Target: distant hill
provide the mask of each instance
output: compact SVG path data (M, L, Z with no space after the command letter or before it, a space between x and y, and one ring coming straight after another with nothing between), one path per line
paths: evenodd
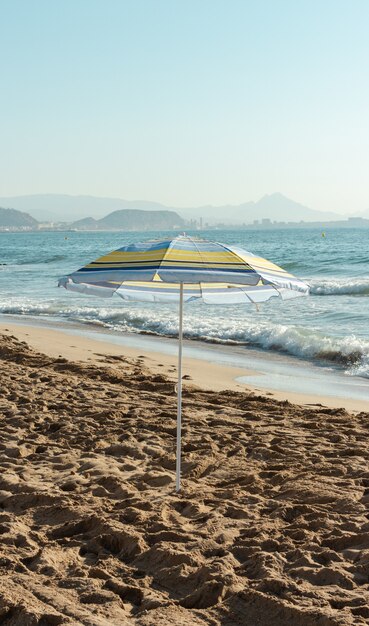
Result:
M114 211L103 218L98 220L90 217L74 222L70 227L80 230L126 230L131 231L154 230L167 230L175 228L181 228L185 226L185 222L176 212L167 210L159 210L155 211L147 210L124 209L122 210Z
M0 208L0 228L11 228L9 229L18 228L20 229L25 228L37 228L38 224L37 220L36 220L27 213L19 211L20 210Z
M109 198L89 196L76 196L56 194L34 194L36 195L5 197L0 198L0 206L10 206L19 210L28 212L40 221L70 222L84 218L91 217L97 219L101 218L109 212L124 209L153 210L167 210L172 208L155 202L141 201L129 201L117 198Z
M194 209L189 209L181 210L181 214L188 219L197 219L202 216L203 222L214 223L216 215L216 221L226 224L230 224L251 223L255 220L269 219L273 221L329 221L342 219L342 215L339 215L332 212L325 212L314 210L290 199L280 193L274 193L269 195L266 195L256 202L252 201L237 205L228 205L216 207L212 206L205 206Z
M251 223L255 220L266 219L281 221L328 221L342 219L342 215L329 212L316 211L279 193L262 196L261 200L247 202L237 205L207 206L179 208L146 201L129 201L117 198L108 198L88 196L76 196L53 194L45 194L0 198L0 206L9 206L22 211L27 211L37 219L43 221L55 221L72 222L85 218L99 219L108 213L123 210L162 211L174 211L186 220L202 218L204 223L214 224L218 223L233 224Z

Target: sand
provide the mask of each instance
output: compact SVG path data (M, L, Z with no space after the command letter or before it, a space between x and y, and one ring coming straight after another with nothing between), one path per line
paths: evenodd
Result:
M113 354L81 360L43 354L7 332L0 337L1 388L0 393L0 571L0 623L6 626L84 625L99 626L339 626L369 623L369 413L322 406L299 406L249 391L202 389L186 378L184 387L183 492L174 493L175 405L174 383L139 356Z
M91 363L106 363L107 357L112 362L123 354L132 359L139 359L151 372L166 376L175 385L177 381L177 355L168 355L163 351L159 353L154 345L147 341L145 348L118 344L110 342L111 337L107 334L106 340L102 340L104 334L96 334L94 339L93 333L86 337L81 329L77 332L72 333L68 327L62 325L57 330L41 325L31 325L19 321L13 322L8 319L0 322L0 333L11 334L26 342L33 348L52 357L59 357ZM294 403L307 406L318 405L323 405L327 407L339 408L343 407L350 411L360 412L368 410L368 401L349 397L337 397L324 394L324 384L320 394L299 393L283 390L279 391L268 389L256 389L250 385L239 382L239 378L249 376L258 377L259 371L222 364L212 361L189 357L185 346L183 353L183 374L185 378L204 389L219 391L226 389L244 392L253 391L282 401L287 400Z

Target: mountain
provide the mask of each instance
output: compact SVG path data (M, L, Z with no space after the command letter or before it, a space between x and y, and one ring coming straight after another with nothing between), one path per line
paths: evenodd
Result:
M205 206L194 209L187 209L181 210L181 214L188 219L199 219L200 216L204 223L212 224L216 221L226 224L230 224L251 223L256 220L268 219L272 221L329 221L343 219L341 215L336 214L332 212L324 212L311 209L297 202L288 198L280 193L272 193L274 194L264 196L256 202L251 201L238 205L227 205L218 207L210 206Z
M5 197L0 198L0 206L10 206L18 210L30 212L34 217L40 221L59 221L70 222L87 217L100 218L112 211L124 209L153 210L167 210L171 208L155 202L141 201L129 201L117 198L109 198L89 196L76 196L56 194L36 194L36 195Z
M9 229L37 228L38 224L37 220L36 220L27 213L23 212L13 209L6 209L0 207L0 228L3 229L11 228Z
M124 209L122 210L114 211L103 218L98 220L90 217L74 222L70 227L80 230L126 230L131 231L154 230L169 230L175 228L183 228L185 225L184 221L176 212L167 210L158 210L154 211L148 210Z
M252 219L268 218L272 220L285 221L300 221L298 220L310 221L329 220L342 219L342 216L332 212L326 212L314 210L286 197L280 193L275 193L270 195L266 195L261 198L249 212L255 215Z
M84 218L91 217L97 219L102 218L106 213L121 210L166 211L175 211L185 220L203 218L203 222L213 225L217 223L234 224L251 223L255 220L266 219L281 221L328 221L342 219L342 215L314 210L290 199L280 193L263 196L260 200L247 202L237 205L211 206L212 205L189 208L178 208L147 201L128 201L123 199L86 196L76 196L53 194L43 194L27 196L0 198L0 206L10 206L16 209L29 212L38 220L70 222Z

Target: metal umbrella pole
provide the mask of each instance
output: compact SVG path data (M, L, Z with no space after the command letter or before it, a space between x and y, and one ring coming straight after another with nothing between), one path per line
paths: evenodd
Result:
M179 312L179 336L178 359L178 372L177 395L177 435L176 458L176 492L179 492L181 487L181 423L182 401L182 356L183 334L183 295L184 287L182 282L180 283Z

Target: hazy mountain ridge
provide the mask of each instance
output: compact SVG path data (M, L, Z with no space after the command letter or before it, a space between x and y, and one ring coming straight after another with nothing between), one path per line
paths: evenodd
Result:
M71 227L80 230L129 230L133 231L140 230L163 230L175 228L180 228L185 226L185 222L176 212L167 210L157 210L121 209L113 212L101 219L97 220L91 217L82 219L72 223Z
M33 195L0 198L0 205L7 206L23 211L28 212L40 221L56 221L73 222L85 218L91 217L97 219L103 218L107 213L115 210L128 209L151 210L166 210L171 209L159 203L146 201L129 201L118 198L110 198L90 196L86 195L80 196L75 196L63 194L37 194Z
M119 210L174 211L186 220L192 219L201 220L210 224L220 223L231 224L251 223L255 220L268 219L279 221L328 221L341 219L345 217L334 213L314 210L279 193L262 196L257 202L251 201L236 205L188 207L184 208L170 207L156 202L142 201L132 201L116 198L108 198L89 196L75 196L55 194L43 194L27 196L0 198L0 205L11 206L16 209L29 212L37 219L43 221L58 221L73 222L85 218L103 219L107 212Z
M323 221L328 221L340 219L344 219L343 216L330 212L317 211L288 198L282 194L278 193L263 196L260 200L246 202L239 205L227 205L219 207L209 206L205 206L194 209L189 209L181 210L182 215L193 218L201 216L205 221L214 220L214 214L219 214L219 221L226 224L233 223L251 223L255 220L268 219L272 221Z
M40 223L29 214L15 209L8 209L0 208L0 231L11 231L50 229L55 230L71 229L82 231L147 231L198 229L222 227L222 221L214 219L207 221L208 210L211 216L213 207L202 207L199 211L199 217L193 219L189 209L187 219L183 219L177 212L166 209L161 210L137 209L122 209L111 212L100 219L87 217L74 221L62 221L54 223ZM369 227L369 220L362 217L343 219L332 219L333 214L328 214L330 219L322 219L320 213L306 208L301 205L300 219L298 219L295 208L297 203L283 197L278 198L285 208L289 208L288 219L282 220L284 214L280 212L281 219L275 221L275 197L267 196L256 203L247 203L241 206L242 213L237 221L237 214L232 209L240 211L240 207L228 207L223 210L228 219L223 219L223 228L245 227L249 229L258 228L305 228L309 227L324 228L330 227L335 228ZM252 215L258 216L252 220ZM253 215L250 210L254 211Z

